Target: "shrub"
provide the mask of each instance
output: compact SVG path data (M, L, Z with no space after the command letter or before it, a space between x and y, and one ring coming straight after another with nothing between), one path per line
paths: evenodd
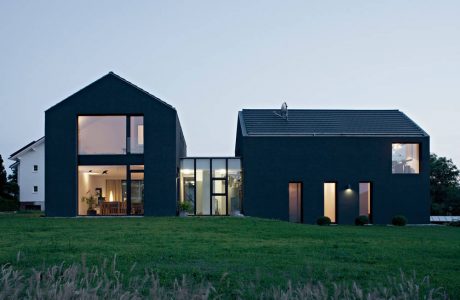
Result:
M458 219L457 221L453 221L449 223L449 226L458 227L460 227L460 222Z
M368 216L364 215L362 215L358 216L355 220L355 225L359 226L363 226L364 225L369 224L369 220Z
M407 223L407 218L405 216L401 215L398 215L394 216L392 220L392 224L396 226L405 226Z
M192 210L192 206L190 202L188 201L184 201L179 203L179 211L184 212L191 212Z
M318 218L316 222L318 226L319 225L321 226L330 225L331 223L331 219L329 217L325 216L322 216Z
M19 208L19 201L16 199L12 198L8 198L0 197L0 211L17 211Z

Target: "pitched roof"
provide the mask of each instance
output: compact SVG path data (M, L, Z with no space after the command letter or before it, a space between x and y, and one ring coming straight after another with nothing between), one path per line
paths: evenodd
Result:
M29 149L43 142L45 137L43 137L35 141L33 141L29 143L23 147L19 149L10 155L9 159L12 160L16 160L17 158L16 156L21 153L28 150Z
M280 117L280 110L272 109L244 109L239 112L239 117L243 135L250 136L429 136L420 127L402 112L398 110L324 110L302 109L288 109L288 119Z
M153 100L155 100L170 108L174 110L176 110L173 106L169 104L157 97L136 85L111 71L109 73L103 76L74 93L47 109L48 110L46 111L54 109L53 108L58 106L72 98L76 94L80 93L89 87L93 85L97 84L102 81L107 79L114 78L127 85L134 88L143 93L147 95Z

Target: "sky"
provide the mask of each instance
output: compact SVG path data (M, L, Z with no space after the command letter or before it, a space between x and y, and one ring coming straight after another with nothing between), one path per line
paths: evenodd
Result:
M323 108L328 109L401 109L431 136L431 152L451 158L460 165L460 1L370 1L305 1L214 1L42 1L0 0L0 153L6 159L12 152L44 135L44 111L85 86L112 71L174 106L178 112L190 156L234 156L237 112L244 108L279 108L284 100L291 109Z

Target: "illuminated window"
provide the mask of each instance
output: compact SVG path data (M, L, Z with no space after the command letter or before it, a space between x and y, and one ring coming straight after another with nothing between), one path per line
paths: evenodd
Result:
M143 153L144 151L144 128L143 119L145 119L141 116L132 116L130 119L130 153Z
M78 153L87 155L100 154L126 154L126 116L78 116Z
M392 146L392 174L419 174L420 154L420 144L407 144L393 143Z
M336 183L331 182L333 183L324 183L324 216L326 216L330 218L331 222L336 222Z
M369 182L362 182L360 183L359 184L359 215L364 215L369 217L370 220L371 216L371 183Z

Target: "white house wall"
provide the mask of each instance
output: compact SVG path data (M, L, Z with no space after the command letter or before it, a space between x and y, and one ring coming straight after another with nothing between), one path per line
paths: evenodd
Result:
M45 156L45 145L43 142L38 145L33 147L19 156L20 163L18 169L18 184L20 188L20 202L32 202L36 205L40 205L42 210L44 210L45 166L44 160ZM38 165L38 171L34 171L34 165ZM38 186L38 191L34 193L34 186Z

